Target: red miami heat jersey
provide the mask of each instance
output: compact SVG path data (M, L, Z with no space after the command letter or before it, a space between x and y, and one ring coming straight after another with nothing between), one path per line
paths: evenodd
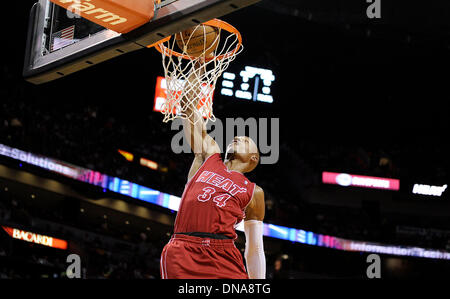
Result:
M238 238L235 231L235 226L245 218L244 210L249 203L253 195L255 184L251 182L241 173L229 170L223 162L219 153L210 155L187 184L182 197L174 228L174 233L189 232L202 232L226 235L234 239Z

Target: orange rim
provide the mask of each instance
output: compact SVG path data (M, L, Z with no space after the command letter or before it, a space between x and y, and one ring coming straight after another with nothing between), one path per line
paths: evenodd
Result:
M207 25L223 29L232 34L236 34L238 40L238 44L235 49L225 54L204 59L208 61L214 59L223 60L221 59L227 58L233 55L241 48L242 44L242 37L240 33L236 28L224 21L217 19L212 19L212 20L202 23L203 25ZM170 56L174 55L188 60L192 60L198 58L198 57L189 56L170 49L166 47L163 43L169 40L173 36L171 35L149 46L149 48L154 46L158 51L167 55Z
M164 38L163 39L156 42L152 44L147 46L147 48L149 48L156 47L158 44L163 43L169 40L171 40L169 39L173 36L169 36Z

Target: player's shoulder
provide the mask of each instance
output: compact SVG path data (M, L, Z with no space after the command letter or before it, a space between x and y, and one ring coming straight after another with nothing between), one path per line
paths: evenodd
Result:
M264 198L264 192L263 188L256 184L255 185L253 195L255 197L260 197Z
M245 212L248 217L245 218L248 220L252 220L254 219L263 221L262 220L264 219L265 203L264 197L264 193L263 189L259 186L255 184L255 188L253 193L253 197L251 199L247 207Z
M221 153L216 153L212 154L202 155L202 165L208 165L211 167L216 167L216 165L220 165L221 162L222 164L222 160L220 154Z
M204 160L207 161L218 161L223 162L221 157L220 153L208 153L207 155L206 153Z

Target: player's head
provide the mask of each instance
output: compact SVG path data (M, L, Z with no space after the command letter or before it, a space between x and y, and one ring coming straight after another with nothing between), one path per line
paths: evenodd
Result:
M225 159L226 161L236 160L247 165L244 169L244 172L250 172L258 165L260 157L257 145L251 138L244 136L236 136L232 141L226 148Z

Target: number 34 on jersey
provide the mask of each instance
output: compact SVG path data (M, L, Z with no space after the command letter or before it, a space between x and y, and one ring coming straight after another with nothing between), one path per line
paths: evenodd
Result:
M213 202L215 202L218 207L224 207L227 201L230 197L242 192L246 192L247 189L239 186L229 179L225 179L224 177L213 172L207 171L203 171L197 179L196 182L203 182L212 185L211 187L207 187L203 188L203 194L198 195L197 199L202 202L206 202L213 198ZM216 192L222 190L218 190L215 188L220 188L227 193L220 192L220 194L213 197Z

